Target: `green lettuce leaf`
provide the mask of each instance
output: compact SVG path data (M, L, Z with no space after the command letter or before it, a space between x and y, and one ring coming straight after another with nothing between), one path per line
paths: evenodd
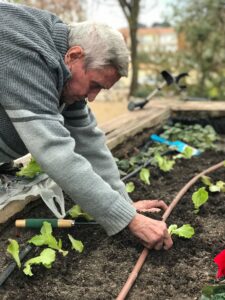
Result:
M207 186L211 186L212 185L211 178L207 176L203 175L202 177L201 175L201 179L202 183L206 185Z
M193 156L194 151L192 147L188 146L186 146L182 154L184 158L189 159Z
M185 224L182 226L178 228L179 227L175 224L171 225L170 225L168 229L168 232L172 235L174 234L180 237L183 237L188 239L192 237L195 233L195 231L193 227L189 224Z
M47 222L43 222L43 226L42 226L40 231L41 233L40 235L36 235L29 240L28 242L33 244L36 246L41 246L46 245L51 248L57 250L65 256L68 254L68 251L66 251L62 250L62 242L61 240L57 241L55 237L52 234L52 228L51 224Z
M72 249L73 249L79 252L80 253L83 251L84 247L83 243L81 241L77 240L75 240L69 233L68 236L70 240L72 245Z
M149 169L145 168L142 168L140 172L140 178L145 184L150 185L150 181L149 179L150 177L150 173Z
M69 211L69 215L73 218L83 217L84 218L88 221L91 221L95 219L90 215L87 213L82 211L81 207L78 205L76 205L72 207Z
M55 250L48 248L46 249L45 249L39 254L41 255L30 259L25 263L25 267L23 270L23 271L26 275L31 276L33 275L32 270L32 265L36 264L41 264L45 267L47 268L51 268L52 264L55 260L56 254Z
M19 256L19 245L17 241L12 239L8 239L9 243L10 243L7 248L7 252L12 256L16 263L19 269L20 267L21 269L21 264Z
M134 191L135 190L135 186L133 182L129 182L127 183L126 184L126 189L127 193L130 193Z
M161 156L162 155L156 154L158 155L154 155L156 156L154 157L160 169L165 172L169 172L169 171L174 168L173 167L175 163L175 161L174 160L170 160L166 158Z
M197 211L198 213L200 207L205 203L207 202L208 198L208 192L207 192L205 187L202 187L197 190L197 191L193 193L192 198L193 203L197 214Z

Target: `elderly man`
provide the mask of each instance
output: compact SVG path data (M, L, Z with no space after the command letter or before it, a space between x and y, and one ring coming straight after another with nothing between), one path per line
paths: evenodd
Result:
M159 207L166 210L166 204L162 201L139 201L134 204L126 192L124 184L120 180L118 170L110 152L106 147L103 133L97 128L95 119L87 105L86 100L93 101L101 89L109 89L123 76L127 76L128 62L128 51L120 33L105 25L86 22L71 26L67 26L57 17L51 13L24 6L4 3L0 3L0 104L0 162L7 162L30 152L46 173L87 212L91 214L103 227L109 235L114 235L128 226L129 230L148 248L161 249L169 249L173 244L164 222L154 220L141 215L137 211Z

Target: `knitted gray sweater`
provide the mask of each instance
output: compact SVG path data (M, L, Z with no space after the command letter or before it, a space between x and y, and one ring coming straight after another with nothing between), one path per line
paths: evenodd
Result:
M68 34L67 26L56 16L47 12L24 6L4 3L0 3L0 138L0 162L6 162L30 152L47 174L77 203L87 212L91 214L104 228L109 235L115 234L127 226L136 213L131 200L127 194L123 183L120 179L117 167L110 152L105 144L104 134L97 128L95 119L85 102L81 101L69 106L61 113L59 112L60 98L63 86L71 75L64 61L64 56L68 48L67 38Z

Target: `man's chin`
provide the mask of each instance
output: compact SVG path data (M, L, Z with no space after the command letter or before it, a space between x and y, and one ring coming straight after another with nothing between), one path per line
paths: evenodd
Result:
M80 101L84 101L85 99L85 97L81 97L76 96L72 97L62 97L62 101L66 103L67 104L73 104L75 102Z

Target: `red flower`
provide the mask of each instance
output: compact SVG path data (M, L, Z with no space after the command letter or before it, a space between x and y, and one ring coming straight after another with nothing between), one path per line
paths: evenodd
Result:
M218 269L217 273L216 278L219 278L225 276L225 249L223 250L214 258L214 262L217 264L218 268Z

